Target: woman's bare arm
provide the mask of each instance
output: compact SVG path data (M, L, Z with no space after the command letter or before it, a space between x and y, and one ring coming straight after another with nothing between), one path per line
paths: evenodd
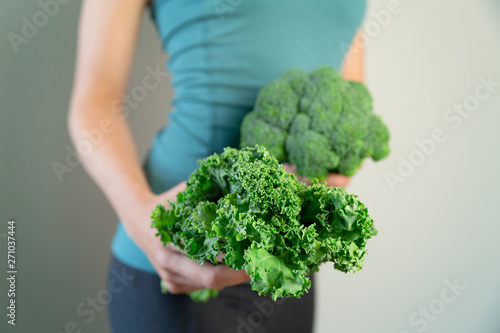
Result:
M88 141L84 133L92 133L97 136L102 135L102 140L97 144L92 144L90 153L81 151L83 165L105 194L121 219L127 206L137 201L146 200L152 196L141 168L135 144L127 122L117 102L126 89L132 62L142 12L145 4L143 0L87 0L83 2L79 30L77 57L74 84L68 120L71 137L76 150L84 146L81 142ZM109 122L110 126L101 126ZM130 225L124 227L131 229Z
M151 211L158 202L166 204L168 199L175 199L176 193L185 187L183 182L163 194L155 195L150 189L140 163L136 147L124 113L117 103L126 90L140 23L146 0L87 0L83 3L79 29L76 69L68 120L69 131L74 145L82 156L83 165L92 178L106 195L129 235L146 254L162 279L166 282L170 292L181 293L203 288L217 289L250 280L244 272L232 271L224 265L198 265L171 247L163 247L150 226ZM92 134L96 139L94 144L84 144Z
M360 29L357 33L353 40L349 49L344 59L341 70L341 74L344 79L353 81L362 82L364 81L364 75L365 71L364 66L364 46L363 41L362 32Z

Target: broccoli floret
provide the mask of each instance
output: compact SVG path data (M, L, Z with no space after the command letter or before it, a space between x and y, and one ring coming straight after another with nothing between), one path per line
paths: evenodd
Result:
M373 106L371 94L370 93L365 85L359 82L351 81L346 81L348 87L347 91L348 95L347 102L352 110L353 109L358 110L358 112L366 115L371 114Z
M389 148L387 144L389 137L389 132L387 128L384 124L380 116L375 115L369 125L365 138L365 142L370 143L366 145L367 152L365 152L365 156L371 156L375 162L386 157L389 153Z
M373 114L372 97L364 84L357 82L344 80L336 70L328 67L321 67L310 73L294 69L289 71L263 88L259 93L254 110L245 117L241 127L241 148L258 144L265 146L281 162L287 161L297 166L297 171L299 175L322 180L331 172L339 173L350 176L354 174L366 157L372 157L376 162L389 154L389 132L379 116Z
M310 119L307 115L300 113L295 118L291 126L289 134L286 139L286 150L291 161L301 161L301 173L307 175L314 175L315 178L324 179L328 175L328 171L333 169L339 164L339 158L337 154L330 149L330 145L327 138L323 135L309 128L310 123Z
M244 119L242 124L247 130L241 133L241 147L253 147L258 141L260 145L267 147L270 153L275 156L278 160L282 161L286 160L285 143L287 132L266 122L257 112L251 112Z
M274 81L263 88L259 93L256 103L255 111L260 117L271 125L286 131L298 111L299 96L292 87L290 81L282 79Z
M302 78L292 71L287 74L287 79L283 78L272 82L260 90L256 103L255 110L247 115L243 120L242 125L246 130L241 132L240 146L245 147L252 147L258 144L267 147L270 153L275 156L278 160L283 161L287 159L287 155L285 149L285 140L291 123L298 111L298 105L300 101L299 94L296 93L295 89L302 89L298 86L303 82Z
M303 71L296 69L292 69L285 72L281 78L282 79L286 81L287 81L298 96L302 96L304 93L304 91L309 82L309 78L308 74Z

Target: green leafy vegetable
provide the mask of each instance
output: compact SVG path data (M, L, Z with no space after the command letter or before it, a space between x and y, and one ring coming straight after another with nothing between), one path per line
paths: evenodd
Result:
M322 180L331 172L343 174L349 176L353 175L360 166L364 158L371 157L376 161L386 157L389 152L388 142L389 132L379 116L372 113L372 99L368 90L362 83L344 80L333 68L321 67L309 74L298 70L290 70L281 77L262 88L259 93L254 110L244 118L241 128L241 147L250 147L256 144L263 145L281 162L288 161L297 166L298 175Z
M217 290L207 289L203 289L195 291L189 293L189 297L196 302L206 302L211 298L217 297L218 296L218 292ZM161 288L161 292L164 294L168 294L168 290L166 285L164 281L161 281L160 284Z
M307 275L318 270L319 265L324 262L333 262L336 269L345 272L355 272L362 268L366 251L365 246L367 241L376 231L366 208L357 198L342 188L334 188L318 183L308 186L298 181L293 174L285 172L284 168L264 147L257 146L240 149L226 148L222 154L214 154L198 162L199 166L190 176L185 191L178 194L176 202L171 202L168 210L160 203L152 213L152 226L156 228L163 244L172 243L192 259L204 264L207 260L215 264L220 253L224 253L223 263L235 270L245 270L251 278L251 287L263 295L271 294L274 299L278 297L299 297L309 289L311 283ZM217 294L213 291L201 291L190 295L196 300L205 300Z

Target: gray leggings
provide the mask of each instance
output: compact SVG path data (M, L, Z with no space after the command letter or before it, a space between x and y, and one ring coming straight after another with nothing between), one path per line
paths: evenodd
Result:
M113 333L265 333L285 332L290 333L312 333L314 302L314 281L309 292L299 299L293 298L278 299L275 303L269 296L260 296L246 284L239 285L225 288L220 292L218 297L205 303L194 303L185 295L161 294L159 285L161 281L157 275L138 270L124 264L113 257L110 264L109 279L113 279L118 274L126 276L127 283L121 291L114 294L109 306L110 321Z

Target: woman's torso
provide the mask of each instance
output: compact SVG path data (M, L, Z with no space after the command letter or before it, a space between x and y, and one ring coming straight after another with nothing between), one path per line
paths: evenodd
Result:
M277 0L153 0L151 13L164 49L169 55L167 68L171 75L175 98L171 101L174 108L169 115L168 125L155 136L145 167L145 171L153 191L159 194L186 179L196 167L198 160L229 146L237 147L239 142L239 128L243 116L251 110L259 89L291 68L296 68L309 71L325 64L339 70L346 51L362 21L366 0L313 0L307 1ZM114 254L121 260L139 269L154 271L146 257L127 236L120 224L112 246Z

